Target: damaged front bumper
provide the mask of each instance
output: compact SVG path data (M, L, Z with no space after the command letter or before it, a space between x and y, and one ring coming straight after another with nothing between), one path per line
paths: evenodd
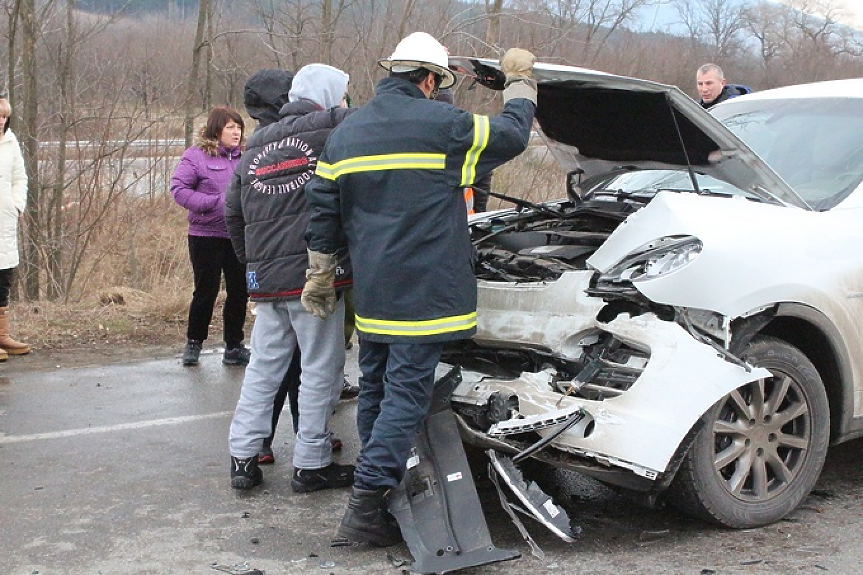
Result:
M554 437L534 457L556 467L574 469L608 483L643 491L655 488L673 467L680 450L697 421L715 402L742 385L771 375L767 370L730 361L713 346L699 340L681 326L648 313L633 317L623 313L605 324L596 319L603 302L585 295L589 273L565 273L558 281L546 284L506 284L480 282L480 323L475 341L486 348L519 346L549 350L552 357L584 360L585 344L605 338L636 351L627 362L589 361L580 375L563 384L553 368L525 371L513 378L465 369L451 399L458 417L465 442L515 455L536 442L536 437ZM556 429L578 409L585 413L578 423L558 434ZM617 379L626 385L605 383Z

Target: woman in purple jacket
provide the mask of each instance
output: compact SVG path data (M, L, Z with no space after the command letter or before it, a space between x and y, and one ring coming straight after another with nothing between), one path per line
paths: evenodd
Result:
M203 342L207 337L216 299L220 288L222 272L224 273L227 296L223 311L225 350L222 363L233 365L248 365L250 351L242 345L248 297L245 281L245 269L236 256L226 226L224 216L225 193L240 157L244 133L244 121L234 109L216 106L210 113L197 144L185 151L171 179L171 192L176 202L188 211L189 230L188 241L190 258L194 275L194 291L190 306L186 345L182 360L184 366L197 365Z

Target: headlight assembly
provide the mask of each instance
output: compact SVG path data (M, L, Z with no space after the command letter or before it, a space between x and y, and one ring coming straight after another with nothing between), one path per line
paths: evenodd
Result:
M648 280L659 278L685 266L696 259L702 250L702 242L694 236L668 236L653 241L640 247L627 256L600 278L601 281L612 282Z

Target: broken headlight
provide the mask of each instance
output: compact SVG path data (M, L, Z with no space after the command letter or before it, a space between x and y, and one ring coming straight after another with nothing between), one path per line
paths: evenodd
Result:
M703 245L699 239L693 236L667 236L650 242L640 247L627 256L601 277L599 281L614 282L628 282L655 279L677 270L693 261L701 253Z

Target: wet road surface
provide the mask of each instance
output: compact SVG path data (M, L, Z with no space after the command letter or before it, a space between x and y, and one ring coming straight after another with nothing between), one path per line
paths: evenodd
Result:
M291 574L404 573L410 558L407 548L332 548L329 544L344 510L348 489L295 495L290 488L292 441L289 413L285 413L275 441L276 465L264 466L265 484L246 494L229 487L227 440L229 423L242 381L243 368L224 366L215 350L203 355L200 367L182 368L179 357L101 366L43 371L15 369L10 361L0 373L0 574L192 574L211 575L263 571L270 575ZM523 553L519 560L463 570L464 575L539 573L686 573L706 575L740 573L859 573L863 554L863 465L863 441L832 448L822 480L802 507L783 522L759 529L732 532L687 519L668 509L646 509L625 495L573 474L555 472L556 500L583 531L576 543L564 543L531 519L523 521L540 550L534 553L502 509L490 481L478 477L477 485L494 544ZM339 460L345 464L356 458L355 402L341 402L332 426L345 445ZM356 382L356 348L348 356L348 374Z

